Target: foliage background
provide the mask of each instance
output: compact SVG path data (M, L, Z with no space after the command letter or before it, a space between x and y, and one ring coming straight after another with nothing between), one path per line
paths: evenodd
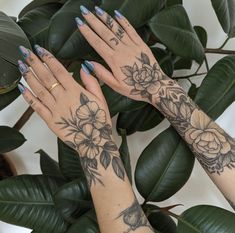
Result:
M38 149L43 148L45 151L56 159L57 152L56 143L56 138L49 130L39 117L35 113L22 131L25 136L28 140L24 145L15 151L11 157L17 166L17 170L19 174L27 173L32 174L36 174L40 172L39 163L39 155L33 153ZM187 184L175 195L168 201L162 202L163 206L179 203L184 203L185 207L176 207L175 212L182 212L183 210L195 205L208 204L219 206L226 209L231 210L231 209L222 196L203 171L197 162L191 177ZM213 48L217 48L222 44L226 37L221 27L211 6L210 0L184 0L184 6L190 18L192 25L199 25L205 27L209 35L208 42L208 47ZM136 133L128 137L129 147L134 167L136 160L142 151L156 135L164 130L168 125L165 121L150 131ZM22 98L18 98L15 102L2 112L0 116L0 124L5 125L13 125L27 107ZM233 120L235 113L235 104L232 104L217 121L231 136L235 137L235 126ZM13 1L4 0L0 0L0 9L9 15L17 16L20 11L30 0ZM25 233L31 231L22 229L0 222L0 233L14 232ZM222 56L207 54L210 67ZM234 50L235 44L235 40L231 39L228 43L225 48ZM196 67L193 67L191 72L176 74L179 75L185 75L193 73ZM186 89L190 86L187 81L181 83ZM192 79L199 83L201 79L199 76ZM116 141L120 143L120 138L115 134ZM206 71L202 67L201 72ZM32 125L34 130L32 132Z

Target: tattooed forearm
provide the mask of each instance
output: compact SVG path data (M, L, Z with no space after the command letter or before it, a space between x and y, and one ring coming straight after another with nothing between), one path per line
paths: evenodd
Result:
M126 78L124 81L127 85L133 87L130 93L132 95L139 95L150 100L167 118L187 143L202 165L209 173L215 173L219 174L223 172L225 167L231 169L235 167L235 140L228 135L193 102L175 80L173 80L164 75L156 63L152 65L150 64L150 60L146 54L142 53L141 58L137 59L141 62L141 66L139 66L135 62L133 66L127 66L121 67L122 72L125 74Z
M124 180L125 175L125 171L121 160L119 156L118 149L111 137L112 133L111 125L107 123L106 114L104 110L100 109L97 103L89 100L87 96L81 93L80 98L81 106L74 111L70 110L70 119L61 118L61 121L55 123L61 125L63 130L67 129L68 133L67 133L66 137L73 137L73 141L65 141L68 145L78 151L80 156L81 161L89 186L98 182L102 184L101 176L98 170L98 164L100 163L103 168L107 169L111 165L114 172L120 179Z
M147 218L144 213L137 200L135 199L132 205L120 213L120 215L116 218L122 218L124 224L128 226L128 229L123 233L128 233L132 231L134 231L142 227L147 227L151 229L154 233L154 231L149 223Z

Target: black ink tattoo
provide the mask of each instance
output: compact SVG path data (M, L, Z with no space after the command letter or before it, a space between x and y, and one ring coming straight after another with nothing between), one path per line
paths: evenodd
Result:
M118 26L118 29L116 33L117 38L120 40L123 38L125 32L123 28L120 26Z
M111 30L113 27L113 18L109 15L108 14L106 20L106 24Z
M113 41L117 47L118 43L119 45L119 40L116 38L111 38L110 41L111 43Z
M139 204L136 198L132 205L120 213L120 214L117 218L123 217L122 218L124 223L129 227L124 233L128 233L132 231L134 231L140 228L141 227L147 227L151 229L154 232L148 220Z
M106 115L105 111L99 108L98 104L94 101L90 101L87 96L81 93L80 98L81 106L74 112L70 109L70 119L61 118L61 121L55 123L62 126L61 129L67 131L66 137L73 137L73 141L66 141L65 143L71 147L79 152L82 166L83 166L84 172L87 178L88 184L91 187L92 184L96 184L96 182L103 184L100 177L101 176L98 170L98 161L102 165L104 169L108 168L111 163L112 168L115 173L120 179L124 180L125 176L125 170L120 157L119 156L117 146L113 142L111 137L112 133L111 125L107 124Z
M157 63L151 65L149 57L145 54L141 52L141 58L137 58L141 63L141 68L135 62L133 66L125 66L120 68L126 77L124 81L127 85L133 87L130 93L132 95L139 95L144 98L147 98L156 105L156 106L167 118L179 133L185 140L202 165L208 172L219 174L223 172L225 167L230 169L235 168L235 140L232 138L204 113L200 109L186 94L184 90L178 85L177 81L171 79L164 75Z

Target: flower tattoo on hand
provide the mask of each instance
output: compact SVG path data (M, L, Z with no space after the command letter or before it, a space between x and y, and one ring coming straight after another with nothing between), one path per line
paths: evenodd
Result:
M70 114L71 118L69 119L61 118L61 122L56 122L56 124L62 125L62 130L67 129L68 131L67 136L73 136L73 141L66 141L65 143L71 147L79 152L81 163L83 167L87 180L89 187L97 182L98 182L104 185L100 177L101 176L98 170L98 161L105 170L111 165L114 172L120 179L124 180L125 176L125 172L124 167L118 153L118 148L112 140L112 129L110 124L107 124L107 120L106 113L103 109L101 109L95 101L90 101L85 94L81 93L80 98L81 105L74 113L71 109Z

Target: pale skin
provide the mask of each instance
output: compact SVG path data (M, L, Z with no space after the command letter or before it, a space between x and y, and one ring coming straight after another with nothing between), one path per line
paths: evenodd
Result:
M119 154L111 133L111 121L107 105L98 82L92 75L88 73L86 68L81 69L81 77L85 87L83 87L76 83L64 67L45 49L38 48L39 59L31 50L25 57L25 61L32 69L22 68L21 72L32 91L24 87L23 97L42 118L48 126L59 138L78 151L91 192L101 233L109 233L111 228L113 233L125 233L132 232L143 233L154 232L143 213L137 201L120 159ZM167 77L159 67L157 62L151 51L137 34L126 18L117 13L115 21L105 13L94 15L89 11L83 14L87 24L78 24L78 28L90 44L103 58L109 67L110 71L97 62L91 62L93 71L97 77L116 91L130 98L148 102L157 108L165 115L189 146L201 163L212 180L231 203L235 203L235 190L234 186L235 176L234 162L235 154L235 141L228 135L202 111L193 102L176 82ZM50 90L51 86L57 82L61 83Z

